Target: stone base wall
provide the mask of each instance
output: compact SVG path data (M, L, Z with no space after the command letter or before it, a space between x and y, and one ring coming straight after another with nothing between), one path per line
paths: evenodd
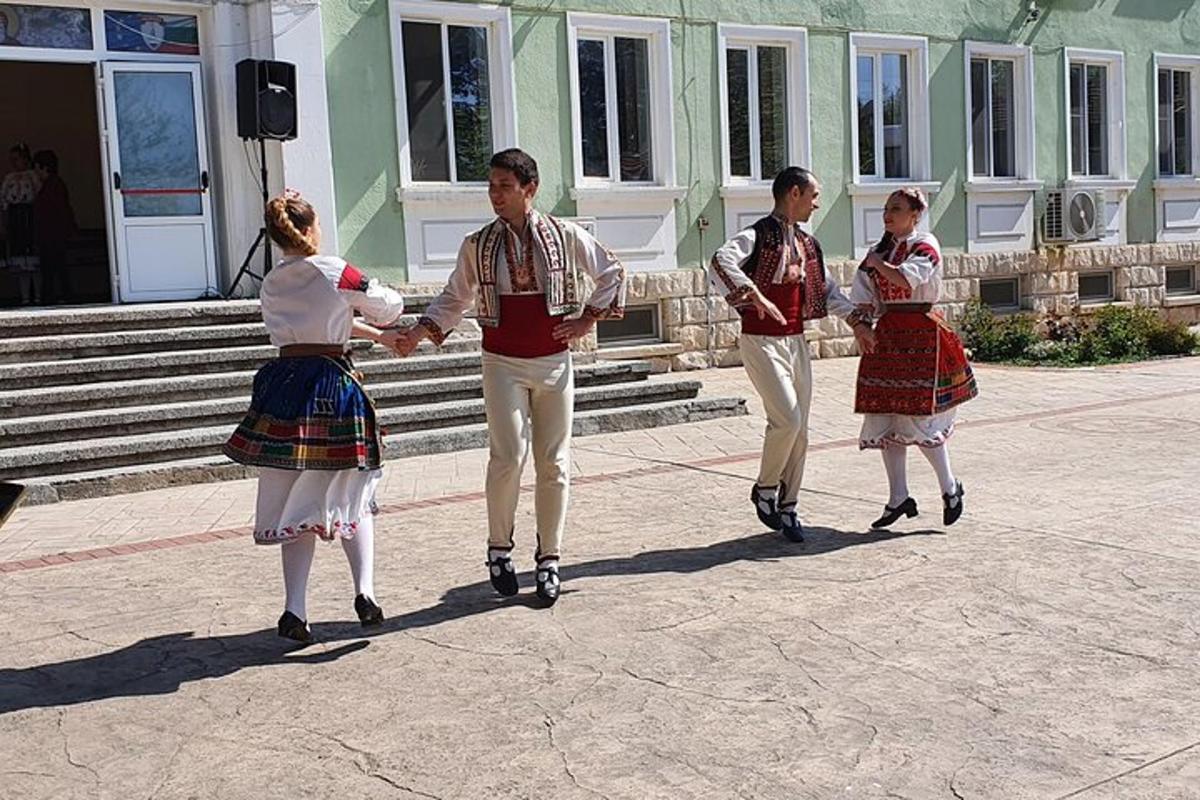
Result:
M1021 311L1037 313L1082 313L1106 303L1080 305L1079 273L1112 273L1114 303L1133 304L1159 309L1166 317L1193 325L1200 323L1200 294L1179 296L1166 293L1165 278L1167 267L1193 267L1200 261L1200 242L1111 246L1077 246L1029 251L983 254L947 253L944 259L942 312L951 323L960 320L970 299L979 296L981 280L1018 278ZM737 314L709 288L705 271L693 268L629 275L627 306L658 306L662 342L681 344L682 352L671 356L671 369L682 370L741 364L737 346L740 327ZM813 358L848 356L858 353L849 327L839 319L831 317L810 325L806 335ZM850 286L859 261L841 260L830 262L830 271L843 287ZM417 285L403 287L404 292L433 294L441 287ZM581 351L594 351L598 345L594 334L578 344Z

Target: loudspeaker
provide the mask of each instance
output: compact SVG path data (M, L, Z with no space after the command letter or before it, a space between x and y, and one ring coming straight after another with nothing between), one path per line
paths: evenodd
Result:
M237 118L238 136L243 139L256 139L291 140L297 138L296 75L295 65L286 62L246 59L236 64Z

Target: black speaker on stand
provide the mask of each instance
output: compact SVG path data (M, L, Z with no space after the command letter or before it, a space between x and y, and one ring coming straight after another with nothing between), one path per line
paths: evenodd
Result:
M268 175L265 148L266 140L289 141L298 136L298 123L296 93L296 67L286 62L245 59L236 64L237 129L239 138L246 140L257 140L259 146L260 184L264 209L269 200ZM231 297L242 277L246 275L261 282L271 268L271 248L267 228L262 226L224 297ZM263 249L263 266L261 275L254 273L249 267L260 245Z

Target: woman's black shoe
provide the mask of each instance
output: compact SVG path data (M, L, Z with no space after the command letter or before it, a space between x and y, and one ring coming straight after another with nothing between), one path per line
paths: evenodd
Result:
M950 526L959 519L963 512L963 501L964 489L960 480L956 484L956 491L951 494L947 494L943 495L944 508L943 517L943 525Z
M903 516L910 518L914 517L918 515L918 508L916 502L912 497L908 497L900 504L895 508L885 505L884 512L882 516L870 524L872 529L880 529L887 528Z
M511 557L506 554L487 561L491 585L500 594L504 596L512 596L517 594L519 589L517 577Z
M547 607L554 604L559 597L561 584L557 562L551 561L537 567L536 572L536 593L538 597Z
M777 506L777 497L767 497L762 495L762 487L756 484L752 488L750 498L754 506L758 518L763 525L772 530L780 530L782 525L780 516ZM777 492L781 492L783 488L782 484L777 488Z
M375 626L381 624L385 618L382 609L371 599L362 594L356 596L354 603L355 610L363 627Z
M306 644L314 642L314 637L306 622L289 611L285 611L278 620L277 631L279 636Z

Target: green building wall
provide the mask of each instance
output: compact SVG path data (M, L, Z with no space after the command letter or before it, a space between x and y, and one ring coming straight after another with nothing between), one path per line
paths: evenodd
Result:
M569 195L572 156L566 13L572 11L671 19L677 182L688 191L677 207L678 266L701 265L727 233L720 195L721 167L716 24L800 25L808 29L812 165L824 183L824 202L814 227L828 255L851 255L851 202L845 186L852 176L848 50L850 32L916 35L928 37L933 180L943 183L931 209L931 226L948 250L963 250L967 237L964 40L1030 45L1033 51L1037 178L1051 187L1067 178L1063 47L1121 50L1125 55L1128 178L1139 182L1128 201L1128 242L1153 242L1155 230L1152 182L1155 176L1153 53L1200 53L1200 5L1192 0L1038 0L1039 19L1027 23L1027 0L797 0L718 2L711 0L562 0L543 4L501 3L511 8L519 144L538 159L542 177L539 208L568 216L576 211ZM339 235L345 256L393 282L405 281L404 211L393 192L399 182L390 31L386 0L322 0ZM705 216L712 226L702 235L695 222Z

